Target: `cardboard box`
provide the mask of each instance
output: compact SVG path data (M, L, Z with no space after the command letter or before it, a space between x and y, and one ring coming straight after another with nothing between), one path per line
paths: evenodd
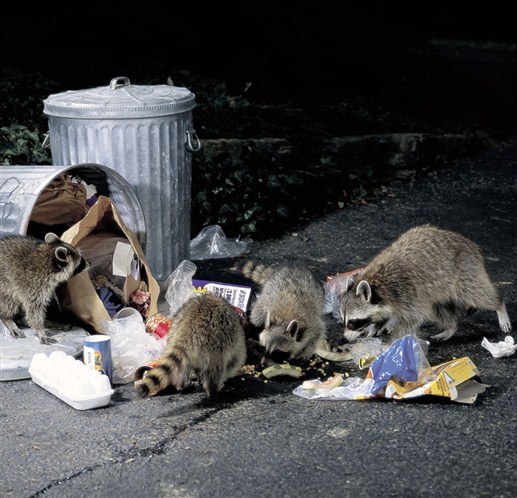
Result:
M464 357L452 360L430 368L437 377L429 381L422 385L408 382L402 383L395 379L391 379L385 388L384 397L396 399L408 399L428 395L446 397L458 403L473 404L476 399L478 394L483 392L491 386L477 382L474 378L480 376L477 368L469 357Z
M246 313L249 311L254 298L254 294L251 287L242 285L202 280L198 279L193 279L192 281L194 292L198 293L209 292L221 297L227 301L233 306L239 308Z

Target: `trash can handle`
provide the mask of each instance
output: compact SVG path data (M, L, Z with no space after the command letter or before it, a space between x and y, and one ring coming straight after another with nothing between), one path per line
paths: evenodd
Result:
M119 87L123 86L127 86L130 85L130 81L128 77L122 76L114 78L110 81L110 90L114 90ZM118 82L122 81L122 83Z
M42 143L42 148L47 149L51 147L50 138L50 132L48 132L44 134L44 139Z
M186 129L187 141L186 147L189 152L196 152L200 150L201 148L201 143L194 129L190 132L191 131L187 130ZM195 143L196 144L193 144L192 139L194 139Z

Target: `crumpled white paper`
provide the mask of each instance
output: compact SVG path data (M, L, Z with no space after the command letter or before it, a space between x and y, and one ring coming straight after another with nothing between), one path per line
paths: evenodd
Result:
M514 340L512 336L506 336L504 341L493 343L489 342L485 336L482 341L481 346L486 349L496 358L508 357L515 353L517 349L517 345L514 344Z

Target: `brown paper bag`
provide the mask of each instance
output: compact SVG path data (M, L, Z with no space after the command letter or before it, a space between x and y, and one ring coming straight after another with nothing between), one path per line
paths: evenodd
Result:
M80 246L80 242L91 234L102 233L111 233L116 237L124 235L139 260L140 271L137 279L130 274L125 280L123 291L127 302L132 293L139 289L150 293L150 306L147 313L147 318L158 311L157 305L160 291L159 285L152 274L144 253L135 234L125 225L111 200L104 196L99 196L98 200L89 210L84 218L64 232L61 236L62 240L75 246ZM96 291L87 272L83 272L72 277L65 285L63 294L60 298L62 307L76 316L82 321L91 326L97 333L104 333L100 324L100 320L110 320L110 317Z
M69 175L61 175L53 180L40 194L32 210L30 221L33 222L48 225L58 225L65 224L69 226L81 219L88 212L86 188L83 185L73 182Z

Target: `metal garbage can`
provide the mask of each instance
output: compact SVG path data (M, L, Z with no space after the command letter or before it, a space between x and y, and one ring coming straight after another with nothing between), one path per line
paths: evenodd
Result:
M110 198L127 226L136 236L143 250L145 251L146 235L146 226L143 211L137 196L128 182L117 172L103 165L90 163L72 166L20 165L0 165L0 235L33 235L29 230L32 214L40 195L53 180L65 173L72 176L77 176L89 184L95 185L98 195L103 195Z
M127 77L118 77L111 80L109 86L50 95L44 102L44 113L48 116L51 151L53 163L70 165L85 162L92 162L105 164L121 174L132 186L143 208L147 231L146 256L154 276L162 284L182 260L189 259L191 215L191 152L199 150L200 144L192 124L192 110L195 106L195 95L186 88L169 85L154 85L144 86L132 85Z

